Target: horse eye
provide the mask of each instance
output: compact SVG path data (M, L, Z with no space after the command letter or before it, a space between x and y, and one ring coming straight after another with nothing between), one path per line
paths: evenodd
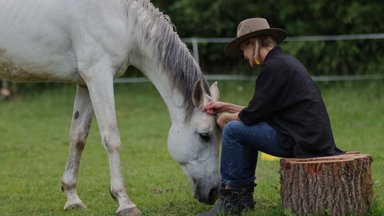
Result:
M200 139L205 142L209 142L210 140L210 134L208 133L199 133Z

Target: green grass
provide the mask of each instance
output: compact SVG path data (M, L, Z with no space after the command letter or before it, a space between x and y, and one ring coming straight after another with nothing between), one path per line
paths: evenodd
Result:
M60 181L63 173L68 150L68 136L75 86L57 85L55 87L24 94L9 101L0 101L0 214L5 216L32 215L78 216L83 215L114 215L117 205L109 195L109 172L107 156L101 144L97 126L94 119L86 148L83 155L79 176L78 191L81 198L88 207L85 211L64 212L63 207L66 199L60 190ZM211 207L193 200L191 187L177 164L168 155L166 141L170 122L168 112L161 98L152 85L147 83L116 85L116 100L118 120L122 142L122 167L129 196L138 206L144 215L195 215L199 212L207 210ZM374 159L372 169L375 181L374 191L375 195L374 205L369 215L384 215L384 199L383 194L384 168L384 129L384 84L381 80L374 82L356 82L319 84L331 118L335 138L338 146L344 150L352 150L372 154ZM286 211L282 210L279 192L279 161L259 161L257 171L257 186L255 196L257 210L244 215L283 215ZM254 81L233 82L223 81L218 83L221 91L221 99L245 105L252 94Z

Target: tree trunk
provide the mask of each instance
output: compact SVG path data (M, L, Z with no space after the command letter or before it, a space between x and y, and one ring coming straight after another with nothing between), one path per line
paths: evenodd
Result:
M307 216L312 214L329 215L335 216L344 215L363 215L369 208L371 204L373 196L373 179L371 173L371 167L372 157L366 154L352 153L348 153L343 155L335 156L301 159L290 159L292 158L281 159L280 165L281 183L281 194L283 206L290 209L298 216Z

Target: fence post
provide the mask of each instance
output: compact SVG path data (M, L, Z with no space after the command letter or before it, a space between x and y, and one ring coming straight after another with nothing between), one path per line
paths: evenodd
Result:
M199 64L199 53L198 42L196 38L191 38L192 47L193 51L193 55L197 63Z

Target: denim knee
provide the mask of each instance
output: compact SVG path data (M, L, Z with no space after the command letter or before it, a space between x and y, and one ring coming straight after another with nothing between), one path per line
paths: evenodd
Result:
M236 128L238 128L242 123L239 121L230 121L226 124L225 125L223 131L223 136L224 134L233 135L234 132L236 132Z
M237 130L242 123L240 121L236 121L236 120L234 121L230 121L226 124L225 125L223 129L223 137L226 136L229 138L230 138L237 137L233 135L237 132Z

